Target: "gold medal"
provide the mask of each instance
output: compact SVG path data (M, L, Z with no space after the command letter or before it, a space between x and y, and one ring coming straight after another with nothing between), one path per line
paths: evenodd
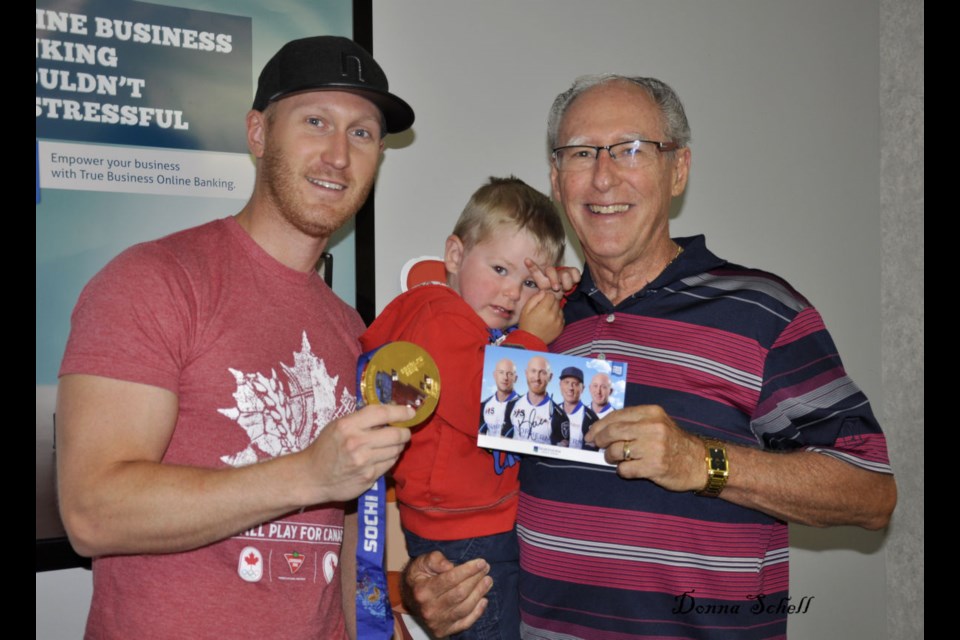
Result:
M440 391L439 371L432 357L421 347L409 342L397 341L386 344L375 352L361 374L359 393L366 405L381 404L407 405L415 409L416 413L412 419L391 425L399 427L412 427L426 420L436 408Z

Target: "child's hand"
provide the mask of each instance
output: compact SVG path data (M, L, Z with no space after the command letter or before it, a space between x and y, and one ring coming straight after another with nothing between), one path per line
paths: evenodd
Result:
M548 344L554 340L562 331L564 324L563 317L558 298L549 290L541 290L528 300L521 311L518 325L520 329L535 335Z
M561 298L566 293L572 290L579 282L581 278L581 271L574 267L552 267L542 268L531 259L527 258L524 263L538 287L542 290L552 291L557 298Z

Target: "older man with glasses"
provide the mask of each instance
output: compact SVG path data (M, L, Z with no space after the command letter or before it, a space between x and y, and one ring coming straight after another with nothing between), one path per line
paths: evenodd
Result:
M670 203L685 190L691 164L690 131L682 105L671 88L654 78L583 77L555 100L549 121L552 187L582 245L586 261L583 279L565 307L566 329L550 348L563 353L628 362L630 375L623 408L595 424L586 441L604 450L609 469L528 456L521 464L521 500L517 526L521 547L522 637L562 637L785 638L788 612L788 521L818 526L855 525L875 530L887 525L896 501L896 485L889 466L885 439L864 395L848 377L819 315L807 300L774 275L729 263L708 251L703 237L672 238L669 233ZM415 558L407 572L409 599L439 635L468 626L483 608L488 582L482 562L454 567L438 556Z

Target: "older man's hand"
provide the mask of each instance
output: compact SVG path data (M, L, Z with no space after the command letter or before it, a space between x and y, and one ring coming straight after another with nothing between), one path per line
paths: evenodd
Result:
M617 472L621 477L649 479L665 489L676 491L701 490L705 482L704 445L698 437L678 427L660 406L653 405L639 405L613 412L593 426L584 440L604 449L606 462L617 465Z
M411 560L405 568L401 585L403 601L406 608L423 620L431 632L439 638L466 630L482 615L488 603L484 596L493 585L492 578L488 577L489 565L483 559L476 559L456 566L436 550Z

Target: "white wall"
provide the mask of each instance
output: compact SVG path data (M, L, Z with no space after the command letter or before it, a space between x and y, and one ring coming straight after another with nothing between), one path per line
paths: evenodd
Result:
M92 594L92 576L91 571L77 568L36 574L36 640L74 640L82 638Z
M872 398L880 399L880 271L878 69L878 0L744 0L665 2L654 0L552 1L374 0L374 54L386 67L393 89L412 104L418 115L413 132L390 141L377 189L377 304L380 309L398 292L397 273L407 257L438 252L470 193L489 176L514 173L537 188L549 189L545 136L546 113L553 98L579 74L606 71L659 77L673 85L684 101L693 131L693 166L687 193L672 224L674 235L706 234L710 248L723 257L781 274L816 304L830 327L851 374ZM792 527L792 595L816 597L808 614L790 618L791 638L837 638L887 638L885 616L879 614L885 599L884 535L846 528L823 531Z
M886 606L890 638L923 638L924 628L924 207L924 0L880 0L881 225L882 241L881 295L883 386L882 419L887 426L888 441L898 474L899 503L885 545L888 590Z

